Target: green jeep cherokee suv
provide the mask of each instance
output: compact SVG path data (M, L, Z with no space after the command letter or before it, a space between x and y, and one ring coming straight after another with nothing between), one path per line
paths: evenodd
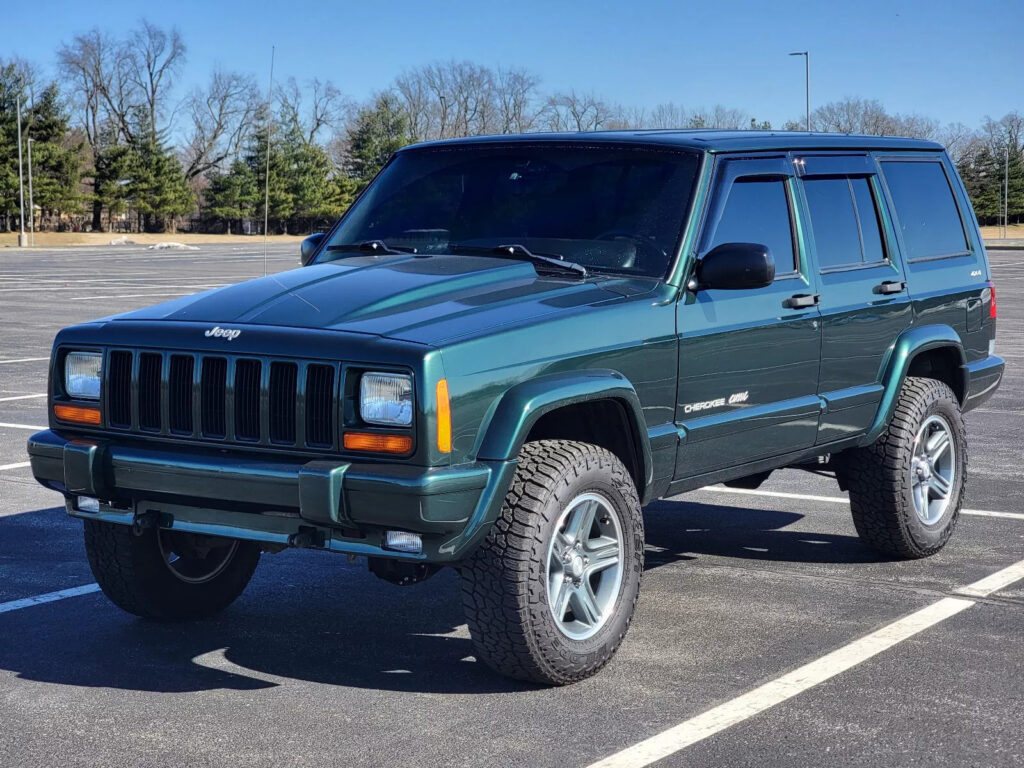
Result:
M941 146L918 140L804 133L670 131L485 137L412 146L399 152L333 229L303 242L301 268L65 329L55 339L50 372L50 429L29 439L32 470L39 482L64 494L68 513L83 520L89 564L107 597L128 612L161 620L213 615L240 596L262 553L293 546L366 556L374 574L399 584L416 583L446 564L460 570L465 613L478 657L505 675L556 685L579 680L600 670L620 645L635 609L644 563L643 504L717 482L755 488L777 467L807 466L830 471L849 492L854 522L863 541L886 557L916 558L938 552L953 532L964 491L968 451L962 414L992 395L1005 366L994 353L996 302L985 252L963 187Z

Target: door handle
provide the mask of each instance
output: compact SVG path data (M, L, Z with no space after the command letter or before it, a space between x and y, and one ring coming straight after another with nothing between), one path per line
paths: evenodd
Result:
M796 309L812 307L818 304L820 300L820 294L797 294L787 299L783 302L783 306L787 308Z
M905 281L893 281L887 280L874 287L873 291L877 294L888 295L900 293L906 290L907 284Z

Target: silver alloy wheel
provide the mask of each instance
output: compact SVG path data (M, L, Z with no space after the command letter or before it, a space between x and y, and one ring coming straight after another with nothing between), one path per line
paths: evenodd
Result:
M157 534L158 544L163 561L173 575L183 582L197 584L212 580L222 572L231 561L238 547L238 540L233 539L224 546L210 547L201 557L183 545L184 537L191 535L179 532L159 530Z
M910 471L914 506L918 517L927 525L933 525L941 519L949 507L956 478L956 450L953 440L953 431L948 421L940 415L932 415L926 419L920 428L915 439Z
M568 504L558 520L548 551L546 578L549 609L560 631L572 640L584 640L593 636L603 627L613 613L622 582L624 553L622 526L618 514L609 500L597 493L585 493L576 497Z

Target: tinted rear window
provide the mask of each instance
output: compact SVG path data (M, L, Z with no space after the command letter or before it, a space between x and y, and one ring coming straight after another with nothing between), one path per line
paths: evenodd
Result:
M961 254L969 250L964 230L949 182L940 162L884 161L881 166L895 207L896 216L910 260L932 258Z
M760 244L768 247L775 261L777 273L782 274L796 270L789 203L784 180L764 180L753 177L749 179L738 179L731 187L720 219L715 231L712 247L725 243L739 242Z

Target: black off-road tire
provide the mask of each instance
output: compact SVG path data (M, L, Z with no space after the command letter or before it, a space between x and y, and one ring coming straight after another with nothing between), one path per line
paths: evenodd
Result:
M561 686L596 674L611 658L623 640L635 610L643 571L644 537L640 502L632 478L618 458L603 448L581 442L548 440L526 443L519 455L519 464L497 521L482 544L461 569L463 606L477 657L499 673L519 680ZM598 493L613 505L622 526L622 577L614 607L604 625L590 638L576 641L561 632L549 607L545 574L550 543L565 506L582 493Z
M917 559L935 554L945 546L956 525L963 499L967 464L967 440L963 418L956 396L946 383L930 378L908 377L904 383L890 424L876 442L869 446L845 451L837 456L838 472L849 491L853 520L859 536L868 546L885 555L901 559ZM924 421L933 414L941 415L950 426L956 461L954 482L947 509L934 524L928 525L916 514L912 495L911 466L916 435Z
M103 592L115 605L132 614L155 620L191 620L209 617L228 607L242 592L252 577L260 556L259 546L255 542L239 541L229 563L207 582L193 583L182 580L172 572L165 562L157 541L157 530L152 528L137 533L129 526L90 520L84 520L85 547L92 572Z

